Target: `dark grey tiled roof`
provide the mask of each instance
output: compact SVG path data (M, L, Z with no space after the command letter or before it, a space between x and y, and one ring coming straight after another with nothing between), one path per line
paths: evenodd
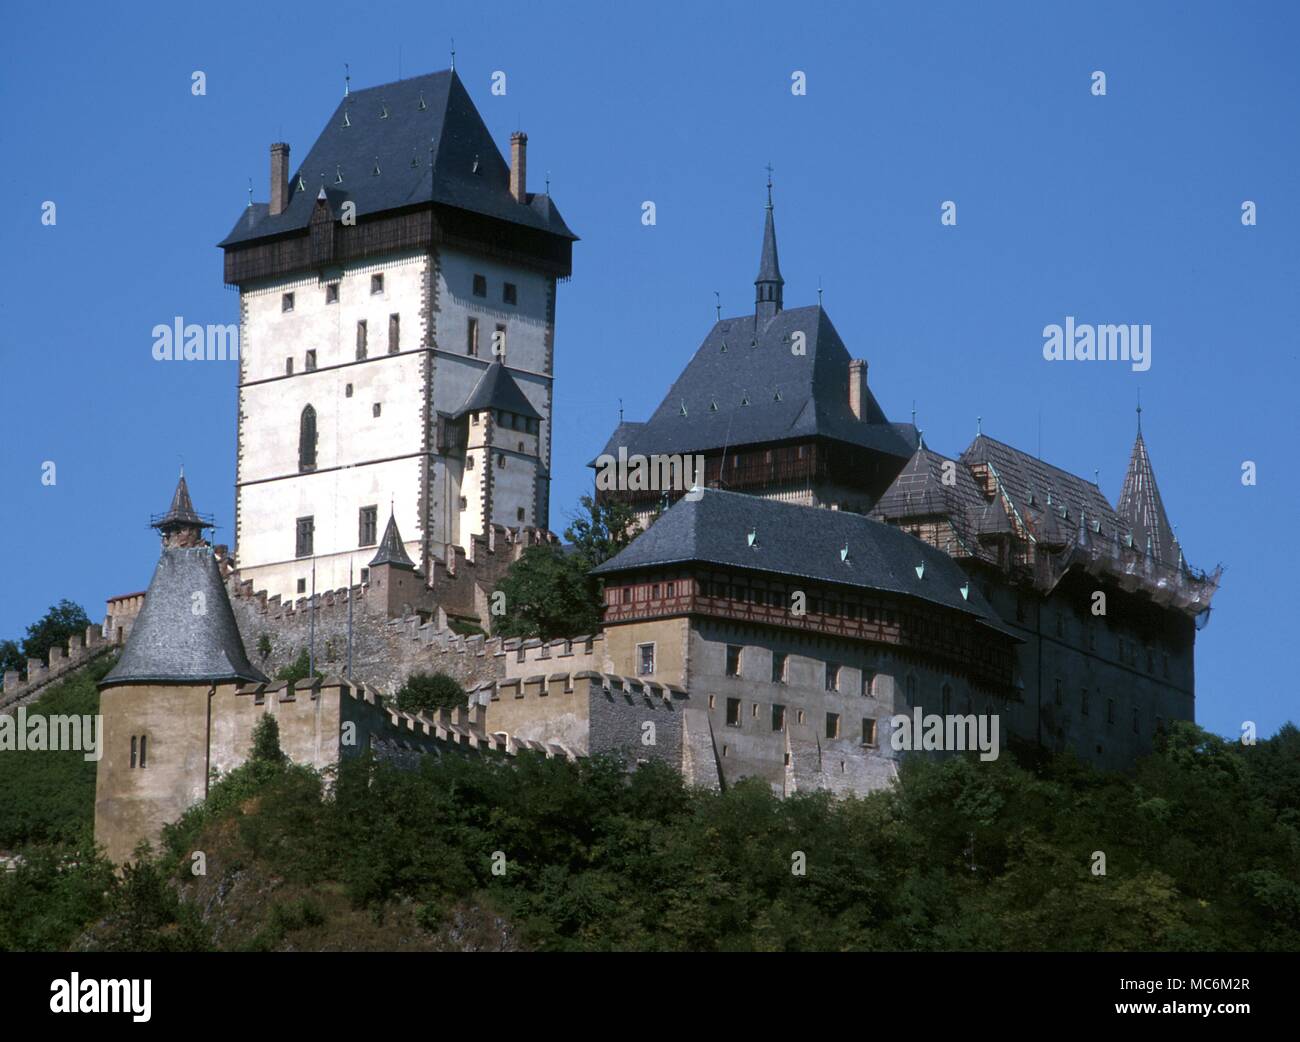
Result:
M630 454L698 452L820 435L905 459L913 453L905 429L890 423L869 390L864 389L864 420L855 419L848 406L848 352L824 310L819 305L781 311L768 321L759 321L752 315L723 319L716 323L648 422L640 425L623 424L624 443L611 439L605 450L612 453L623 443ZM806 335L806 355L794 355L792 335L798 331Z
M981 515L986 504L971 472L961 461L946 457L922 445L871 511L871 517L888 521L929 516L947 516L963 522ZM951 463L952 484L944 484L944 463Z
M130 632L120 660L103 680L100 687L129 683L212 683L231 680L266 682L268 678L248 661L219 569L210 547L164 548L145 597L145 603Z
M415 570L416 566L406 552L395 521L395 516L390 513L390 517L376 555L369 563L370 568L386 564Z
M509 169L459 77L451 69L356 91L341 100L310 151L289 177L289 205L283 213L271 217L267 203L257 203L243 212L221 246L306 229L322 185L335 215L345 200L354 201L358 217L432 201L569 238L576 239L547 195L530 193L526 204L518 202L509 193Z
M195 511L184 475L182 474L179 479L169 510L152 522L152 527L163 528L188 525L200 527L211 527L210 520L203 518Z
M906 595L972 615L983 624L1004 634L1014 633L1003 624L974 583L967 585L968 598L960 592L968 577L948 555L899 529L854 513L788 504L743 494L708 489L697 500L681 499L618 555L593 570L594 574L608 575L630 570L678 563L699 562ZM924 576L918 577L916 567L924 563ZM754 532L756 546L749 545L749 532Z
M1068 542L1076 531L1081 513L1086 512L1089 525L1093 527L1093 537L1113 541L1117 534L1127 535L1129 527L1117 513L1096 484L1047 463L1027 453L981 434L971 444L961 455L961 460L968 465L987 463L993 467L1002 489L1021 519L1035 536L1062 543ZM1094 528L1099 521L1101 533Z
M1130 526L1135 546L1144 551L1149 547L1152 556L1158 561L1173 566L1181 564L1181 551L1175 538L1162 501L1143 436L1139 429L1120 496L1118 512Z
M458 418L466 413L488 409L500 409L530 418L541 419L540 415L528 400L506 367L500 361L494 361L483 373L464 404L454 415Z

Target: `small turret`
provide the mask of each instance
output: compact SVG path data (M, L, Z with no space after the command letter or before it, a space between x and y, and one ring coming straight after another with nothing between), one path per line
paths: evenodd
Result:
M772 186L769 172L768 185L768 200L758 276L755 281L756 293L756 322L765 323L782 310L784 280L780 274L771 192Z

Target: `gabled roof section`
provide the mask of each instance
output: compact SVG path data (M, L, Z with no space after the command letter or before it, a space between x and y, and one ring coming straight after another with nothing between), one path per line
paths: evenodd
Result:
M1119 499L1118 512L1131 527L1134 544L1139 550L1146 550L1149 543L1151 555L1159 562L1173 566L1181 563L1181 551L1175 538L1160 495L1143 435L1139 429L1133 448L1128 468Z
M893 483L871 511L871 516L880 520L891 521L930 516L945 516L964 523L980 517L986 505L972 474L961 460L947 458L922 444ZM951 482L945 482L945 472L951 475Z
M454 415L455 419L468 413L488 409L500 409L533 419L541 419L540 415L528 400L506 367L499 361L494 361L484 372L461 408Z
M530 192L525 203L516 201L509 191L509 169L461 80L452 69L352 92L341 100L306 156L289 177L289 204L283 213L271 216L267 203L256 203L245 209L228 236L218 245L229 246L307 229L319 191L323 186L334 216L346 200L355 203L357 218L421 204L438 203L575 240L549 196Z
M594 574L607 575L661 565L697 562L807 579L910 596L966 614L999 633L1014 635L950 556L899 529L851 512L800 506L737 493L705 489L697 500L682 498L616 556L593 570ZM916 570L923 563L922 576Z
M782 310L766 322L751 315L721 319L713 327L649 420L641 425L623 424L624 442L607 444L606 451L615 452L621 443L631 453L691 453L818 436L875 450L904 460L911 456L913 447L902 430L889 422L868 388L864 388L864 419L858 420L848 408L848 352L825 311L819 306ZM796 354L797 334L802 334L804 354Z
M960 459L969 467L981 464L989 466L1010 507L1035 538L1043 535L1054 544L1067 542L1066 535L1076 532L1081 513L1085 512L1091 525L1101 524L1101 533L1092 530L1095 538L1112 539L1117 532L1127 533L1128 528L1096 484L1045 462L1014 447L980 434L962 454Z
M417 567L405 550L395 519L394 514L390 513L390 517L376 555L369 563L368 567L372 568L383 565L389 565L408 569L414 571Z
M101 688L127 683L193 684L229 681L267 682L268 678L248 660L219 569L210 546L164 548L147 591L144 605L130 632L120 660L100 683ZM204 607L200 614L193 610L198 603Z

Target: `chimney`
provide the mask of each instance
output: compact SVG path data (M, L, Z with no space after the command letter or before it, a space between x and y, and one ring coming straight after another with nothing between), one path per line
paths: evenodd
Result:
M859 359L849 361L848 388L850 409L855 417L860 420L864 419L864 393L867 383L867 361Z
M527 135L521 131L516 131L511 136L511 150L510 193L517 202L526 203L526 157Z
M279 142L271 145L271 177L269 214L274 215L282 214L287 208L289 199L288 179L289 175L289 147L287 143Z

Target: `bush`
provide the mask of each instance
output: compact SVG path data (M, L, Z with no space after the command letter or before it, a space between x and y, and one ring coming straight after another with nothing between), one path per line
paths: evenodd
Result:
M422 673L412 674L396 695L397 708L407 712L433 714L439 709L453 709L467 705L467 695L457 680L446 673L438 672L432 674Z

